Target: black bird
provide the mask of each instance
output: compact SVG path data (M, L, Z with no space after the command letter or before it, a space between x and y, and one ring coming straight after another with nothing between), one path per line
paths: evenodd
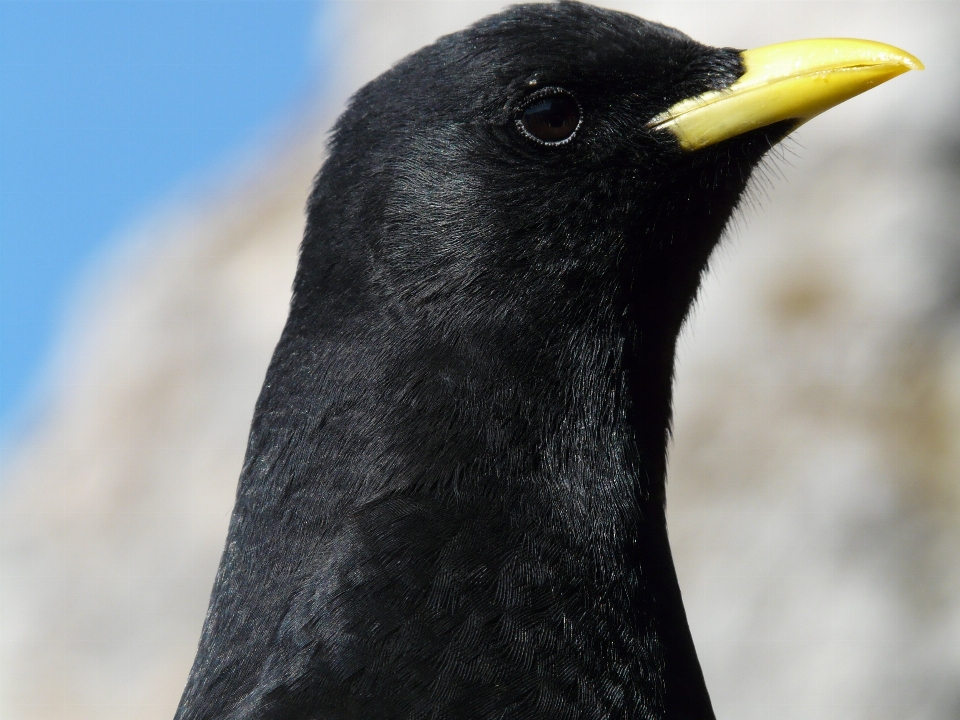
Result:
M664 501L675 342L710 255L760 159L801 121L920 62L893 47L859 41L805 41L748 52L703 46L675 30L623 14L576 3L517 6L421 49L359 91L337 124L311 196L290 313L258 400L227 542L193 668L177 713L178 720L489 719L698 719L714 717L686 619L667 539Z

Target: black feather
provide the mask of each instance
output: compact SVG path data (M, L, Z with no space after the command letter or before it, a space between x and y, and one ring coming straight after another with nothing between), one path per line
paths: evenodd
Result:
M257 405L228 539L193 669L177 714L177 719L490 718L711 718L713 714L686 621L667 541L664 507L665 459L676 336L698 288L701 274L756 164L788 128L770 127L689 155L671 137L645 129L646 122L682 98L729 85L743 72L738 51L706 47L667 27L577 3L515 7L415 53L358 92L338 124L312 194L290 314ZM555 147L536 142L518 129L517 117L531 91L560 86L578 101L583 122L570 141Z

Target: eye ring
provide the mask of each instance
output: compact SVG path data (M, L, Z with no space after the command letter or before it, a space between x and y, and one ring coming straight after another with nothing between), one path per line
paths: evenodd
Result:
M526 97L518 109L515 120L518 130L529 139L541 145L552 147L566 145L573 140L583 121L582 107L577 99L571 92L559 87L544 87Z

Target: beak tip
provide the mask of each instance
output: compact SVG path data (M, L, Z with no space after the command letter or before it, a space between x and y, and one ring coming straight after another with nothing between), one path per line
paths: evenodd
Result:
M892 46L886 46L888 52L882 54L886 54L888 58L888 62L894 62L905 68L904 72L911 70L921 71L925 69L924 63L916 56L902 49Z
M904 63L910 70L921 71L925 70L925 65L917 57L910 55L904 58Z

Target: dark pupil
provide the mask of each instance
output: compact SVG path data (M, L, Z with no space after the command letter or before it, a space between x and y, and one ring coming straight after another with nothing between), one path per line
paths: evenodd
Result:
M522 118L523 127L533 136L545 142L559 142L569 137L576 130L579 120L579 111L577 103L570 97L563 95L558 95L545 98L534 103L524 111Z

